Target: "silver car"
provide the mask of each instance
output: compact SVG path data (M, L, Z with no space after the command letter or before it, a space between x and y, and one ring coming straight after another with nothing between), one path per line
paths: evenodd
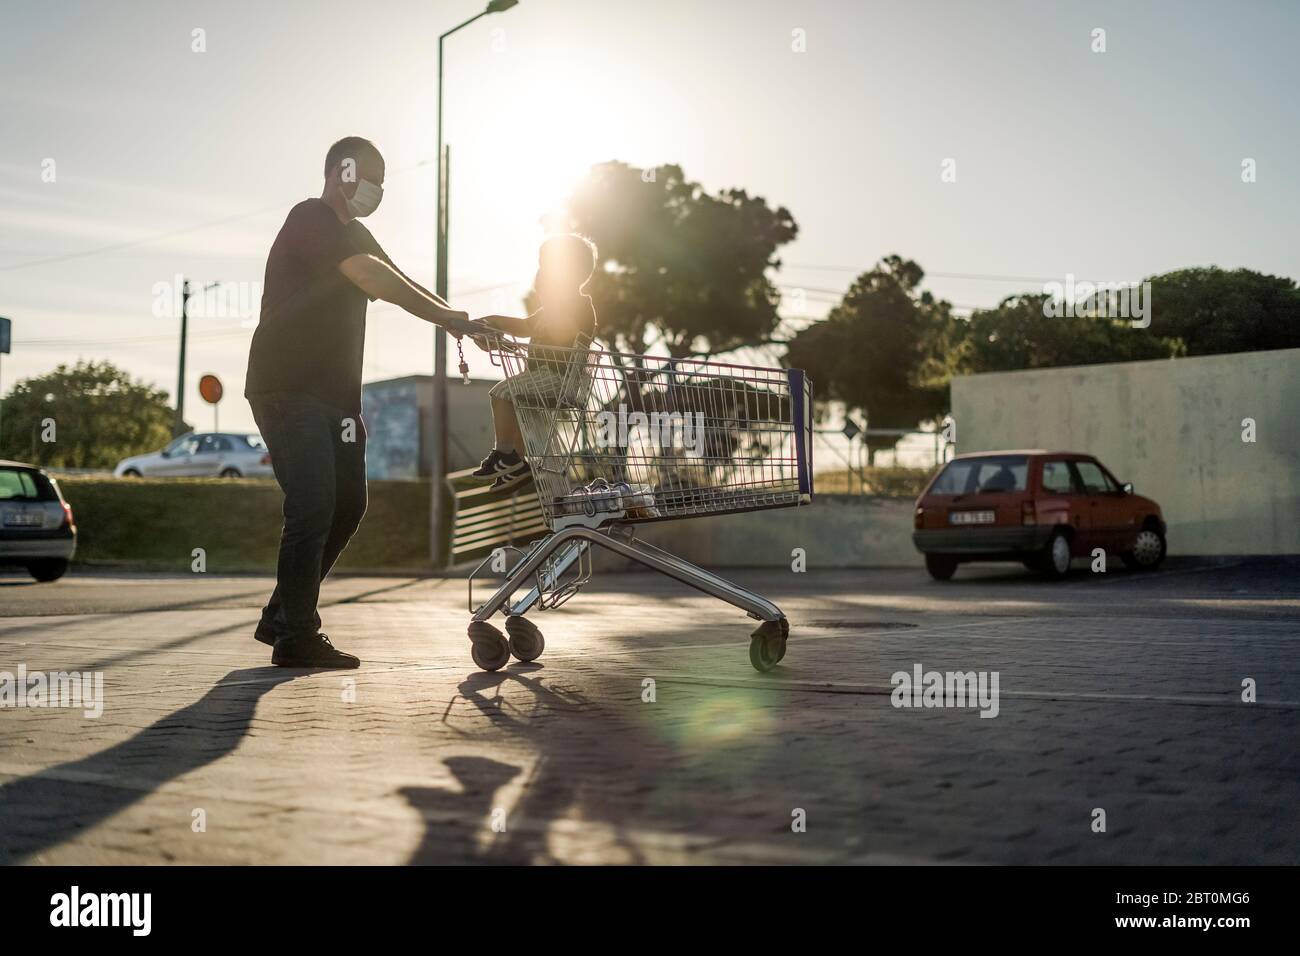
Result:
M66 572L76 546L76 529L71 508L63 499L57 483L36 466L12 461L0 461L0 564L24 566L38 581L55 581Z
M273 474L268 451L260 435L253 433L189 433L178 438L160 451L125 459L118 464L114 472L116 477L205 477L216 476L233 478L244 477L268 477Z

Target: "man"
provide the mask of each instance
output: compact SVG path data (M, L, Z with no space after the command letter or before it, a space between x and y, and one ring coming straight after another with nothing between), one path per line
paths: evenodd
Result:
M272 663L288 667L357 667L359 658L336 649L319 628L318 601L320 585L360 523L366 507L365 430L360 416L362 363L367 302L381 298L426 321L447 327L459 336L468 317L414 282L398 269L358 219L374 212L382 198L386 164L373 142L350 136L332 145L326 156L321 197L305 200L292 208L267 257L260 320L251 345L245 393L271 457L274 474L285 496L276 585L256 630L255 639L273 646Z

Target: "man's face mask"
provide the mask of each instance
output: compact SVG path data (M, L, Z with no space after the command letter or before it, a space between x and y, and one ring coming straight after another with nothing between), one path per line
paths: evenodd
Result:
M383 196L383 188L365 179L358 179L355 194L346 200L347 209L352 216L359 218L370 215L378 208Z

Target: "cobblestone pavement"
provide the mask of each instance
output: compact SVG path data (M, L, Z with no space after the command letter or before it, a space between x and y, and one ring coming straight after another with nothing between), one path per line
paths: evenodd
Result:
M810 573L735 572L730 576L780 602L793 624L788 656L772 674L759 675L747 663L749 622L741 612L654 575L604 575L564 608L537 616L549 643L541 662L483 674L469 662L463 580L340 577L325 587L324 625L337 644L364 657L358 672L287 671L269 666L269 651L251 638L266 578L76 574L53 586L0 577L0 671L103 671L106 703L99 719L70 708L0 708L0 861L38 863L302 863L591 862L1300 863L1300 562L1256 561L1175 564L1154 575L1086 573L1056 585L1007 568L965 569L944 585L913 569ZM891 706L892 673L922 669L999 672L999 714L984 720L977 709L902 709ZM1256 681L1258 702L1242 702L1244 679ZM1106 832L1092 832L1096 807L1105 811ZM654 702L643 700L646 677L654 680Z

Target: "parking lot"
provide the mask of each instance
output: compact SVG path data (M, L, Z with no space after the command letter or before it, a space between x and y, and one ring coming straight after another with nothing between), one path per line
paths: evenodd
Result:
M1152 574L1076 572L1061 584L1038 580L1017 567L963 567L951 583L930 582L923 569L730 573L783 605L792 625L788 656L770 675L748 665L749 622L740 612L654 575L606 574L564 608L537 616L549 646L539 662L483 674L470 663L463 580L348 576L326 584L324 626L337 645L364 658L358 672L277 670L251 635L269 578L83 573L43 586L17 574L0 578L0 671L103 673L103 715L46 706L0 707L0 861L37 863L772 862L807 863L1300 863L1300 628L1300 561L1181 559ZM996 717L981 717L979 707L895 707L892 675L915 670L998 673ZM1256 700L1243 702L1243 681L1255 686Z

